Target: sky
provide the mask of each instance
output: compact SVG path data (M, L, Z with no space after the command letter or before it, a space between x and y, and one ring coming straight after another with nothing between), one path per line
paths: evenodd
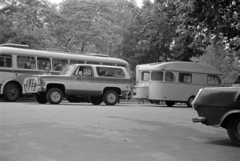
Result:
M137 4L139 7L142 6L142 1L144 0L136 0ZM53 3L59 3L63 0L47 0Z

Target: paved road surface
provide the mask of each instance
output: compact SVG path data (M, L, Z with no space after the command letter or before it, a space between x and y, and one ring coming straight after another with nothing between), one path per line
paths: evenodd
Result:
M150 104L122 103L112 106L94 106L90 104L72 104L65 102L59 105L43 105L33 102L22 102L12 103L0 102L0 160L3 161L240 161L240 147L235 147L229 140L226 130L219 128L207 127L200 124L193 124L190 119L198 115L193 109L185 107L169 107Z

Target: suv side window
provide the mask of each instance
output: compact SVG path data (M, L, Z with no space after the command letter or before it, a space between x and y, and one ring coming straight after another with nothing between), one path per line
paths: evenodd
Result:
M87 66L80 66L76 71L74 75L77 75L83 77L88 77L92 76L92 72L91 67Z
M120 77L124 78L125 76L124 72L123 70L118 68L102 67L97 67L97 72L98 76L109 77Z

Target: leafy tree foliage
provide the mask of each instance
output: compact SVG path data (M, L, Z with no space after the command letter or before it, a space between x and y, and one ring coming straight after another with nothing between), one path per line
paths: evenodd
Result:
M188 29L193 27L206 36L204 40L209 43L210 42L212 37L215 37L216 42L217 41L223 39L229 43L230 43L230 47L231 47L235 50L239 50L240 48L240 12L240 2L237 0L207 0L209 1L201 0L191 0L192 5L190 10L187 13L188 17L185 22L186 26Z
M223 84L230 85L228 84L233 84L234 80L238 77L237 76L240 72L239 64L238 61L239 61L238 57L236 57L237 52L233 51L229 51L228 49L225 49L224 43L223 43L217 42L219 43L213 43L206 48L205 53L204 55L198 58L198 62L214 67L223 73L223 77L222 75L223 80Z
M3 6L0 11L1 15L0 17L1 19L1 28L0 33L4 36L0 38L0 43L9 42L27 44L33 48L36 48L45 46L44 41L46 33L44 29L45 19L45 18L49 12L49 5L46 1L42 0L20 0L22 1L14 0L6 0Z
M27 44L32 48L62 48L80 53L84 53L91 52L107 54L127 60L131 65L134 72L136 64L150 63L160 61L191 61L193 57L198 57L204 54L200 59L207 63L217 67L219 65L209 63L212 59L226 61L228 65L220 70L227 69L233 73L237 71L237 65L229 69L227 66L236 63L235 59L240 56L239 49L240 40L239 36L240 24L239 14L240 8L238 0L219 0L215 1L211 0L156 0L152 2L149 0L145 0L142 8L137 7L135 0L65 0L59 5L49 3L47 0L0 0L0 43L4 43L9 42ZM210 52L217 53L213 56L208 56ZM231 78L235 75L229 75L225 76ZM228 64L226 60L230 60Z

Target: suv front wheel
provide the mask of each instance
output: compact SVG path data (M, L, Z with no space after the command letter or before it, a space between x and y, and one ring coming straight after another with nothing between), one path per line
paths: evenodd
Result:
M102 97L100 96L91 96L90 98L90 102L94 105L100 105L103 101Z
M118 99L118 95L116 91L112 90L109 90L105 92L103 96L103 100L106 105L115 105L118 101L119 97Z
M48 102L45 95L43 94L35 94L35 98L38 103L41 104L46 104Z
M52 88L48 90L47 95L47 99L50 104L59 104L63 99L63 92L58 88Z

